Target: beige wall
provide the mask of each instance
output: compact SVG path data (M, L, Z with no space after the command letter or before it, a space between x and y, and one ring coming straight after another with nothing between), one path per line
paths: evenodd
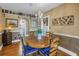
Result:
M5 27L5 21L4 14L2 12L2 8L0 6L0 46L2 41L1 38L2 38L1 35L2 31Z
M49 26L52 28L50 30L53 34L53 32L56 33L66 34L75 36L79 36L79 4L63 4L51 10L44 14L47 15L50 17L49 24ZM67 15L74 15L74 25L69 25L71 26L66 25L60 26L56 26L52 25L52 18L57 18L65 16L69 16Z
M2 14L2 9L0 7L0 32L2 32L2 31L5 27L5 20L3 12Z
M12 14L5 13L5 18L15 19L19 19L18 15L19 16L20 15Z

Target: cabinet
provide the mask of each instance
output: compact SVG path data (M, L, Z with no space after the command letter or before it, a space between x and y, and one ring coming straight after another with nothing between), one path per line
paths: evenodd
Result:
M7 35L7 45L10 44L12 44L12 32L8 32Z
M2 34L2 40L3 46L8 46L6 45L12 44L12 32L8 32L5 30Z

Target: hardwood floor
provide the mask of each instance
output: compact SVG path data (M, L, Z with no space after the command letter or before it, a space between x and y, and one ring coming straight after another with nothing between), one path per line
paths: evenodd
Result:
M14 43L5 47L4 46L0 52L0 56L19 56L19 48L20 42L16 42L18 43Z

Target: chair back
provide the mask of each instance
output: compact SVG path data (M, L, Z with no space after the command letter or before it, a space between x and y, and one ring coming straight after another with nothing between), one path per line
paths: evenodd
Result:
M60 38L58 37L54 37L56 38L51 39L50 49L51 47L50 52L50 54L48 55L53 56L57 56L58 48Z
M36 37L35 34L35 32L34 31L30 31L29 34L29 38L32 39Z

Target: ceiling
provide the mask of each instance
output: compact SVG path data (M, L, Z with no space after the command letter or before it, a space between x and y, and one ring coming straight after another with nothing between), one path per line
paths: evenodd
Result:
M24 13L29 14L36 14L38 10L41 10L43 13L48 11L49 10L58 6L62 4L63 3L0 3L0 6L4 9L11 10L12 11Z

